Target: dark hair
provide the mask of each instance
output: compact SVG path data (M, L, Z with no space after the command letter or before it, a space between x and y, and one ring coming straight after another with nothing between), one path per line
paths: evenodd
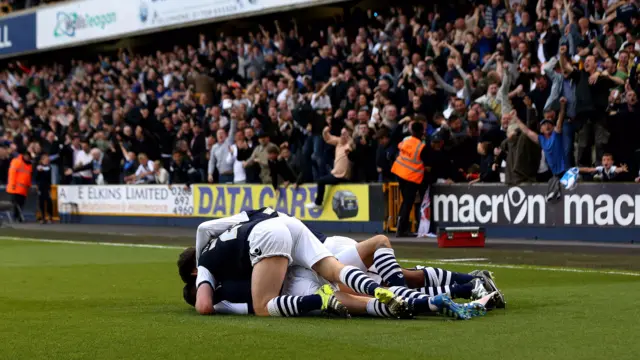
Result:
M193 283L187 283L183 288L183 298L187 304L191 305L191 306L195 307L196 299L195 293L196 294L195 282L191 282Z
M424 131L424 126L422 122L413 122L411 125L411 131L412 135L417 137L421 137L424 135L425 129Z
M389 130L385 127L381 127L383 128L378 129L377 133L376 131L375 139L379 140L380 139L389 137Z
M279 153L279 149L276 147L270 147L267 149L267 153L271 155L271 154L275 154L278 155Z
M613 154L609 153L605 153L601 156L604 157L609 157L613 160L614 159Z
M180 276L184 283L195 282L193 278L192 272L196 267L196 251L194 247L187 247L180 255L177 264Z

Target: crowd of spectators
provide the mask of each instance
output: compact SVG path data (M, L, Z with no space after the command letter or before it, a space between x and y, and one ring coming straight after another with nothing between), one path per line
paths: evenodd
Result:
M71 60L63 64L32 66L15 60L0 75L0 183L5 182L9 158L27 150L35 162L51 162L53 184L234 183L292 184L319 180L325 183L393 181L391 170L399 142L407 135L413 121L423 122L428 146L427 182L543 182L573 166L582 166L584 176L604 180L635 180L640 163L640 120L637 115L639 42L638 9L634 0L487 0L452 8L425 5L353 12L347 21L330 20L324 28L301 27L296 22L265 24L245 36L211 36L207 34L175 46L172 51L138 54L123 50L91 61ZM562 107L564 122L556 125Z

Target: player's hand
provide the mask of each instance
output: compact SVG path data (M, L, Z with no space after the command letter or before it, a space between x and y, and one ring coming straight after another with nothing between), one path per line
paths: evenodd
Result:
M493 164L491 168L493 169L491 170L495 172L497 169L497 164Z
M213 183L213 176L212 174L208 174L208 181L209 183ZM244 161L243 164L244 166Z

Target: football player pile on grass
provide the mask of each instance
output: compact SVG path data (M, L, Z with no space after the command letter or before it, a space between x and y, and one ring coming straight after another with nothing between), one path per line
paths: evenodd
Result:
M317 313L346 318L357 315L404 319L425 314L439 314L450 318L465 320L485 315L487 310L506 307L505 299L488 270L476 270L469 274L459 273L432 267L419 267L404 270L398 263L388 238L380 234L360 243L346 237L325 235L311 230L299 220L269 208L257 210L245 211L230 217L208 221L198 227L195 246L182 251L178 263L179 273L184 283L183 298L201 314L208 315L218 313L292 317ZM467 303L459 304L451 300L456 298L472 300Z

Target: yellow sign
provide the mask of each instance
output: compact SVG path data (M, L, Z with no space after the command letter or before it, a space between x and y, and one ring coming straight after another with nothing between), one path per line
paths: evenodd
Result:
M277 193L271 186L265 185L193 185L194 216L217 218L231 216L244 210L255 209L268 206L304 221L355 221L362 222L369 221L369 193L368 185L356 184L342 185L328 186L326 191L322 209L310 210L305 208L305 204L315 200L317 189L317 185L307 185L301 186L296 190L292 187L285 189L281 188Z

